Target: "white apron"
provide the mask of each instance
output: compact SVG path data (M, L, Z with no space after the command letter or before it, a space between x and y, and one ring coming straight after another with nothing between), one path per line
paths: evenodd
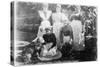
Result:
M82 50L80 48L84 45L79 43L81 43L81 39L82 29L82 25L81 21L77 20L73 20L71 23L72 28L73 32L73 45L75 50Z

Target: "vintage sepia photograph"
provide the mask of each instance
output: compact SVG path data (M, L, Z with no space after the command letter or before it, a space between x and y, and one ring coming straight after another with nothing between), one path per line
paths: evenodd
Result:
M60 63L64 63L71 62L69 63L76 62L85 62L96 61L97 59L97 7L93 6L77 5L67 4L53 3L27 2L17 1L19 2L11 2L11 64L14 65L26 65L45 64Z

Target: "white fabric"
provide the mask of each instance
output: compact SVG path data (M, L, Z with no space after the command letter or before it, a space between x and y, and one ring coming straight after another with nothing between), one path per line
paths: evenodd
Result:
M42 19L42 21L39 28L37 36L38 36L38 37L43 35L45 32L45 28L52 26L51 25L49 21L49 19L51 15L52 12L48 10L47 12L46 10L46 17L43 11L39 11L39 14ZM39 30L42 29L42 31Z
M57 47L53 47L53 48L49 50L49 52L52 56L56 55L57 51L56 53Z
M81 21L77 20L73 20L71 23L72 28L73 32L73 38L74 46L77 47L80 45L81 37L80 36L82 32L82 25Z
M60 34L61 28L65 25L63 24L67 23L68 19L64 14L65 13L54 13L52 14L53 24L53 32L56 36L57 40L57 42L60 42Z

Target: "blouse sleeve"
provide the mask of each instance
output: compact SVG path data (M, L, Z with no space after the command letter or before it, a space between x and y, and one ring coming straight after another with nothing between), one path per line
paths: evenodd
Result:
M52 11L48 11L48 14L47 19L49 19L52 13Z
M69 21L66 15L64 14L62 14L62 19L61 19L63 23L69 23Z
M43 14L42 11L38 11L39 15L42 19L46 19L45 18Z

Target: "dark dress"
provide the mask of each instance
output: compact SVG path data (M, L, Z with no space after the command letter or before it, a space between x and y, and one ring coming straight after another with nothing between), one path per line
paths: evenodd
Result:
M56 38L54 33L49 33L51 34L44 34L43 37L44 41L45 39L45 43L52 43L54 44L50 47L53 48L55 45L56 47Z
M61 30L60 38L62 39L60 39L62 43L63 41L63 36L70 36L73 40L73 33L71 25L67 24L69 25L65 25Z

